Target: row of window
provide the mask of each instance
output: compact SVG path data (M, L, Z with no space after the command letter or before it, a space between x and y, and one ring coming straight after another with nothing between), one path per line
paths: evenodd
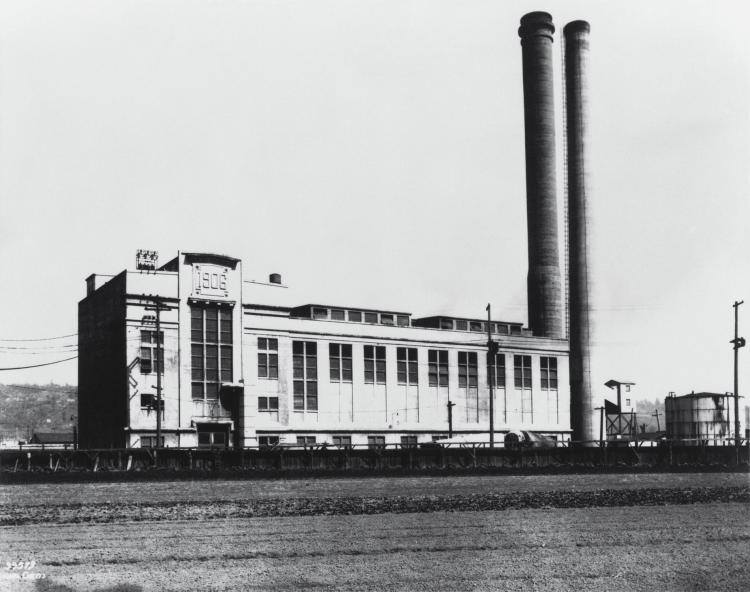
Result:
M294 393L303 409L314 410L307 405L313 405L317 410L317 346L316 342L293 341ZM329 347L330 382L353 382L352 345L331 343ZM385 346L363 345L364 383L369 384L386 384L386 350ZM278 379L278 340L273 338L258 338L258 374L259 378ZM397 380L399 385L418 385L418 348L397 347ZM448 387L449 377L448 350L428 350L428 386ZM478 352L458 351L458 382L460 388L478 388ZM531 355L514 355L514 387L520 389L532 389ZM557 359L553 357L540 357L541 389L554 390L558 389ZM488 380L494 387L505 388L505 354L497 353L490 367Z
M487 322L447 318L439 318L439 328L445 330L469 331L487 333ZM522 335L522 330L520 325L510 325L503 323L495 323L493 322L489 324L491 332L503 335Z
M409 315L399 315L391 313L380 313L373 311L362 311L313 307L312 310L312 318L315 320L325 320L346 321L359 323L380 324L394 326L408 327L410 324Z
M346 448L352 446L352 437L349 435L334 435L330 438L332 447ZM271 435L258 436L258 442L260 447L273 447L280 445L280 437ZM369 448L381 448L385 447L385 436L379 435L371 435L367 437L367 443ZM296 436L296 445L310 447L318 445L316 436ZM401 436L400 443L402 447L416 447L418 443L417 435ZM435 441L447 437L446 435L437 435L432 438ZM323 445L328 446L327 442L324 442Z

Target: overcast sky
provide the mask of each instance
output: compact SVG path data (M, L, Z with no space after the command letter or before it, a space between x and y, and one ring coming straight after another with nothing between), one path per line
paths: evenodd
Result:
M590 91L591 186L596 257L594 381L598 395L609 377L637 382L637 398L662 398L670 391L732 391L733 300L747 299L740 316L741 332L750 338L750 88L749 10L742 1L549 2L428 0L166 1L23 1L0 3L0 251L3 274L0 340L54 337L77 332L77 306L90 273L115 273L134 266L136 248L158 249L163 263L180 250L223 252L243 259L245 280L278 272L306 301L410 311L417 316L442 313L482 318L489 301L496 319L526 322L526 228L521 49L517 32L520 16L531 10L548 10L558 27L554 48L559 101L562 26L575 18L591 22ZM0 342L0 367L41 363L64 358L71 339L49 342ZM75 361L27 371L2 371L0 382L54 381L77 383ZM750 348L741 352L741 390L750 388Z

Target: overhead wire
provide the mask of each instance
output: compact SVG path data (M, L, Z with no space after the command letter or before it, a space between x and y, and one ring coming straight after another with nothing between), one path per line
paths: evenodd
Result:
M72 360L78 358L78 355L60 360L44 363L32 365L13 367L4 367L0 368L0 371L19 370L47 366L61 363Z
M41 392L58 392L62 393L75 394L77 393L77 389L69 389L50 387L38 386L26 385L8 384L10 385L1 385L0 389L11 388L21 389L26 390L31 390Z
M45 341L49 341L61 339L69 337L73 337L78 335L78 333L69 334L60 336L41 338L12 339L6 338L0 338L0 342L26 342Z

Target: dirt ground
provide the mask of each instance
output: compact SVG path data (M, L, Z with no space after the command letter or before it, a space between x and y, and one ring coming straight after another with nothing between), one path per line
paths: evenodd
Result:
M370 496L464 495L480 492L522 492L619 490L626 489L695 487L693 488L750 486L750 479L747 473L625 473L619 474L526 475L522 476L435 476L285 479L168 481L117 483L44 483L24 485L0 485L0 506L77 504L117 502L126 501L137 503L219 501L271 498Z
M750 504L731 502L632 506L344 515L143 521L116 520L106 523L31 523L0 527L0 590L39 592L117 592L253 590L422 591L484 590L681 591L750 590ZM453 496L462 491L462 483L407 482L374 487L376 492L429 494L433 486ZM481 481L472 483L473 490L542 491L550 487L521 476L517 481ZM676 482L673 476L631 479L623 478L621 487L654 489L697 484L694 480ZM31 486L12 486L27 488L25 499L55 506L78 500L67 490L54 497ZM330 494L332 482L304 485L304 481L280 484L278 491ZM590 490L597 485L613 489L613 482L597 483L591 475L574 477L563 486ZM747 476L713 475L714 482L726 487L747 484ZM342 497L362 493L362 483L334 484ZM2 487L2 505L22 503L23 489L16 489L10 494ZM109 490L106 497L117 503L134 493L129 483L121 491ZM24 571L7 569L6 561L35 561L34 567ZM174 501L186 492L161 490L159 501ZM219 486L208 498L225 499L226 490ZM19 572L45 578L18 580ZM211 482L202 482L202 488L212 490ZM103 484L92 484L90 494ZM77 492L85 497L85 487Z

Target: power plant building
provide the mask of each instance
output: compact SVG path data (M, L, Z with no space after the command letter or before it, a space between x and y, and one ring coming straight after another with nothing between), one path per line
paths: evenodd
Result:
M154 446L159 431L166 446L243 446L282 444L417 444L453 434L481 438L493 424L499 441L503 434L522 429L563 440L591 443L598 438L591 387L590 350L592 339L589 228L591 222L586 168L588 23L576 20L565 27L567 186L566 265L562 275L559 250L552 42L555 30L550 14L536 11L523 16L519 30L523 67L528 243L528 324L447 316L413 317L411 313L296 300L276 273L266 282L244 281L241 260L224 255L183 252L159 269L153 264L113 276L89 276L86 297L79 304L79 417L81 446ZM489 337L499 349L489 353Z
M517 322L490 321L490 333L500 349L487 364L487 320L438 316L416 318L408 312L292 301L293 292L273 273L267 282L244 281L241 260L224 255L182 252L159 269L124 271L115 276L91 275L87 281L87 295L79 304L79 440L82 447L136 447L156 445L157 413L162 413L160 429L164 447L240 447L281 444L373 445L398 444L412 445L447 437L451 426L455 435L476 436L489 433L489 380L493 381L495 426L499 442L507 431L524 429L565 441L571 438L567 340L536 335ZM161 382L161 411L158 402L157 382Z

